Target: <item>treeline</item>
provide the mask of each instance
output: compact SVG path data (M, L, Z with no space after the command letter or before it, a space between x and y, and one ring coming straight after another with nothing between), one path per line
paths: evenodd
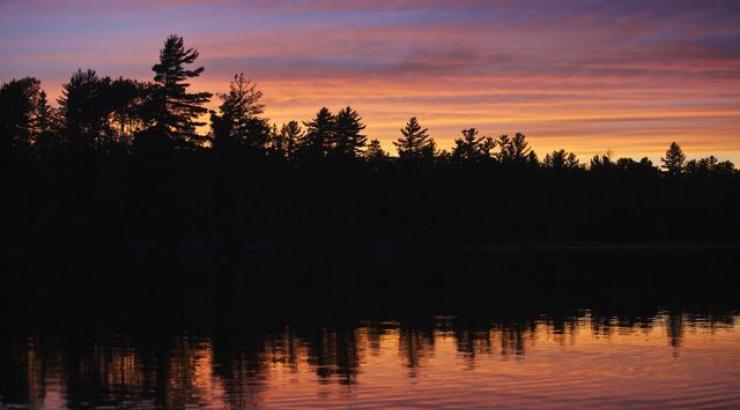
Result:
M458 243L600 240L687 240L696 241L735 240L740 206L739 176L732 163L712 157L688 161L678 144L672 143L659 168L649 160L595 156L587 164L563 149L538 158L523 134L486 137L474 128L464 129L451 150L442 150L415 117L409 120L394 143L398 155L387 154L376 139L368 139L361 116L349 106L334 113L324 107L308 122L291 121L278 127L265 118L261 91L241 74L235 76L227 93L217 96L222 104L213 112L205 108L213 94L189 92L189 82L205 69L193 67L199 52L185 47L182 37L172 35L166 40L151 81L104 77L91 70L78 70L65 85L57 107L51 107L38 79L25 78L4 83L0 89L0 155L4 200L0 211L8 249L49 248L51 243L98 245L115 242L122 247L167 239L170 244L189 238L209 238L205 243L286 242L305 245L363 243L401 239ZM210 124L201 121L210 114Z
M204 106L214 96L210 93L189 93L187 80L201 75L205 68L188 69L198 58L198 50L186 49L182 38L174 35L166 40L159 63L153 66L154 78L152 82L99 76L94 70L78 70L63 87L63 94L58 100L58 108L50 106L39 80L29 77L4 83L0 91L0 137L3 159L7 161L15 155L29 155L42 158L62 152L75 154L92 153L132 155L170 150L198 150L212 149L223 155L245 155L289 161L299 165L324 159L345 161L362 159L377 166L384 162L398 164L429 162L438 164L491 162L524 166L564 169L616 170L649 172L654 166L646 157L638 162L624 157L615 161L605 156L595 156L588 167L572 153L562 150L549 153L540 161L523 134L493 138L479 135L477 128L464 129L451 151L439 150L434 140L415 118L410 119L394 143L398 157L391 157L382 149L378 140L368 140L360 115L349 106L334 114L327 108L322 108L310 122L291 121L278 127L265 118L261 91L241 74L235 76L227 93L219 96L221 103L217 111L210 111L210 132L202 136L198 130L208 124L199 121L208 111ZM719 162L715 157L687 161L679 146L673 143L663 161L663 172L673 175L711 176L717 174L731 174L736 170L730 161Z

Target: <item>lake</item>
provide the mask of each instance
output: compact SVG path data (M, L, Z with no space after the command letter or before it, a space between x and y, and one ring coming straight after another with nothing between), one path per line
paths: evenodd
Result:
M583 310L564 313L521 316L510 314L456 317L451 315L363 320L336 325L322 324L320 320L295 325L250 326L247 320L239 326L172 330L167 324L119 332L89 329L83 331L62 326L43 331L17 330L3 337L0 367L0 406L4 408L196 408L211 409L286 408L665 408L740 408L740 316L739 312L636 311L598 312Z
M415 251L373 254L328 252L280 253L262 260L197 268L176 265L171 257L133 263L128 259L90 258L83 264L46 259L5 269L0 298L0 408L68 409L155 408L177 409L416 408L740 408L740 276L736 275L740 254L734 250L572 248L556 250L531 247L523 250Z

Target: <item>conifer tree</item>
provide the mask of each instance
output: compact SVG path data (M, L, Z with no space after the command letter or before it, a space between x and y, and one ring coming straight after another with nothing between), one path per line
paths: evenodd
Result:
M49 151L59 143L59 119L55 109L50 106L45 91L41 91L37 102L34 125L34 150L40 153L45 153Z
M278 129L276 124L273 124L270 129L268 145L270 155L280 158L286 158L287 156L286 152L285 141L282 134Z
M230 84L229 92L220 96L222 103L219 108L220 114L212 113L211 118L214 135L214 148L219 149L236 149L243 148L253 153L264 153L270 138L270 128L266 119L261 117L264 111L264 106L261 102L262 92L256 89L256 85L249 80L245 79L243 74L237 74Z
M575 169L580 167L578 157L572 152L568 152L564 149L560 149L552 152L551 154L546 154L546 155L543 161L543 166L547 168L560 169Z
M199 56L198 51L192 48L185 49L183 38L177 35L171 35L165 42L164 47L160 53L160 62L151 68L155 73L154 80L156 84L154 111L153 115L155 135L150 136L169 146L194 147L205 141L205 137L197 133L197 128L206 124L197 120L202 115L207 113L207 109L203 105L209 101L213 94L206 92L188 93L189 79L198 77L204 70L203 66L192 70L185 67L194 63Z
M457 160L478 161L485 158L490 158L492 149L495 147L496 142L491 137L482 137L478 138L479 131L474 128L462 130L463 138L457 139L455 141L455 146L452 152L452 157Z
M344 109L339 111L335 118L332 148L332 152L339 158L356 158L361 154L367 142L367 137L360 133L367 127L361 123L362 119L357 112L350 107Z
M286 124L283 124L280 131L280 137L284 148L285 156L290 159L292 159L296 156L300 142L303 137L303 131L298 122L296 121L290 121Z
M365 153L366 158L384 158L388 156L386 152L383 149L379 140L375 139L371 140Z
M334 138L335 122L335 117L328 108L325 107L320 110L312 121L303 123L306 128L306 132L300 142L298 149L300 155L305 158L317 158L325 156L331 148L331 144Z
M388 158L389 156L387 152L383 149L381 144L378 139L372 139L368 145L365 155L368 158Z
M524 134L518 132L512 139L507 135L500 136L497 142L498 146L500 147L499 158L502 163L521 162L527 162L532 163L533 158L532 155L533 152L529 149L529 145Z
M115 130L117 141L122 143L129 144L136 133L151 125L152 119L152 97L154 85L148 82L142 82L130 79L120 77L111 83L111 95L110 99L112 119L112 126Z
M401 131L402 136L397 141L393 142L401 159L404 160L411 160L430 159L436 155L436 145L433 139L429 136L427 128L422 128L416 117L412 117Z
M718 175L731 175L734 171L734 164L730 161L719 161L719 159L712 155L708 157L697 160L691 160L686 163L685 172L690 175L696 177L706 177Z
M41 90L38 96L36 104L34 122L34 133L39 134L43 132L48 131L52 123L52 108L49 106L47 96L45 91Z
M611 155L612 154L608 153L603 155L596 155L590 160L590 164L589 169L593 171L597 170L605 172L612 168L616 165L611 159Z
M30 146L34 132L34 123L40 92L40 81L30 76L19 80L14 79L1 85L0 90L0 156L8 155L12 152L24 149Z
M68 83L63 86L63 92L58 101L64 122L64 127L67 140L75 151L87 150L102 146L113 135L109 120L112 109L112 105L110 101L110 89L111 81L109 77L99 77L95 70L89 69L85 71L79 70L72 75Z
M383 149L379 140L375 139L370 141L364 154L364 156L373 169L377 171L382 165L388 163L389 156Z
M666 156L661 158L661 160L663 163L663 167L668 175L674 176L679 175L683 172L684 168L684 164L686 160L686 157L681 148L680 145L675 142L672 142L669 148L666 152Z
M654 167L652 162L647 157L643 157L639 162L631 158L620 158L615 162L611 162L612 170L634 175L633 176L641 178L652 178L659 175L659 170ZM603 165L605 163L609 163L609 158L606 156L602 157L605 159L598 161L599 156L596 156L595 159ZM591 171L593 172L601 170L598 164L594 168L594 160L592 160Z

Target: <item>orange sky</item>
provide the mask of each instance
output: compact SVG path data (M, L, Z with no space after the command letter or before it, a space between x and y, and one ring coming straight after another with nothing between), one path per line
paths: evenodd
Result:
M524 131L540 156L559 147L575 151L583 159L610 150L615 156L649 156L656 161L672 140L681 143L690 157L712 154L740 163L740 2L719 0L704 1L508 0L479 1L351 0L339 3L326 0L219 0L214 2L121 0L102 3L93 1L7 0L0 3L0 54L0 82L26 75L38 76L52 96L58 95L61 85L76 68L93 68L103 75L152 79L151 68L165 37L171 33L183 34L187 45L199 48L206 71L195 87L223 93L234 73L241 72L257 81L264 93L269 118L278 124L293 119L308 121L323 105L335 111L349 104L364 116L370 138L379 138L388 150L408 117L417 116L443 149L450 147L462 128L476 127L489 136Z

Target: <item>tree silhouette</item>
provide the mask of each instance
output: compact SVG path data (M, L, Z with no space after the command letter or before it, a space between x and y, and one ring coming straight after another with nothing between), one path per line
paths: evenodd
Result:
M694 159L687 162L685 168L686 173L690 176L704 178L719 175L730 175L734 172L735 168L734 164L729 161L719 161L715 156L710 156L706 158L702 158L698 160Z
M51 129L53 122L53 114L52 107L48 103L46 92L42 90L39 94L36 105L36 111L33 126L34 130L34 134L40 134L48 131Z
M49 105L46 93L41 91L37 102L34 126L34 147L36 152L43 155L56 148L60 141L59 131L61 127L59 117L57 111Z
M543 166L547 168L560 169L573 169L580 168L579 160L575 154L562 149L560 150L554 151L550 154L547 154L543 160Z
M606 172L616 166L616 165L611 159L609 155L595 155L590 162L590 170L597 172Z
M521 133L517 133L512 139L507 135L501 135L498 140L497 143L500 148L499 159L502 163L521 163L528 162L532 163L536 158L536 156L530 148L525 135Z
M483 159L491 158L491 152L494 148L496 144L495 140L489 137L482 137L478 138L479 131L474 128L462 130L463 138L455 140L455 146L451 154L453 158L459 161L466 161L477 162Z
M297 121L290 121L286 124L283 124L279 134L284 155L287 159L294 159L297 153L300 141L303 137L303 131L300 125Z
M130 79L121 77L111 82L110 89L110 100L112 116L112 121L116 130L116 142L127 145L132 143L134 135L152 126L153 121L152 114L154 110L152 98L153 96L154 84L147 82L142 82Z
M211 118L214 142L214 148L224 150L243 148L252 153L261 153L265 151L270 138L270 130L266 120L260 117L264 111L264 106L261 102L262 92L256 89L256 85L249 80L245 80L244 74L237 74L230 84L229 92L220 96L222 103L219 108L220 115L212 111Z
M111 94L111 79L107 77L99 77L95 70L89 69L85 71L79 70L72 75L68 83L63 86L62 96L58 100L62 117L63 115L66 136L73 149L78 152L90 150L103 147L112 137L113 133L109 119L112 109L110 98Z
M299 155L303 158L310 159L316 159L325 156L331 148L331 144L334 139L335 123L335 117L328 108L323 107L312 121L304 122L306 129L305 133L299 144L298 151Z
M30 76L19 80L14 79L0 87L0 158L7 156L14 152L26 150L31 144L34 133L34 128L40 94L40 81Z
M228 248L224 259L241 259L241 245L255 241L298 243L337 243L428 238L441 241L477 243L518 240L623 240L647 231L668 239L680 236L729 240L740 227L737 214L739 176L732 163L712 156L688 160L675 142L663 159L664 173L647 158L639 160L596 155L587 169L574 154L563 149L547 154L541 164L523 133L493 139L481 136L476 128L465 128L450 151L440 150L415 117L408 120L394 144L399 158L389 157L378 140L368 141L361 115L349 106L334 114L324 107L302 128L297 121L270 126L264 115L261 91L242 74L236 75L211 116L211 129L206 138L198 127L210 93L188 93L189 81L204 70L187 68L197 60L197 51L185 48L181 37L170 36L162 49L154 83L99 76L94 70L78 70L64 86L59 109L51 107L36 78L13 80L0 86L0 177L11 201L0 201L1 221L23 235L62 239L72 225L78 241L118 238L116 244L136 243L138 238L203 238ZM684 214L690 216L680 229L662 229ZM605 219L613 223L608 231L593 222ZM567 220L574 229L562 230L562 220ZM474 219L447 215L480 215ZM70 218L56 220L61 211Z
M679 175L683 172L684 168L684 164L686 160L686 157L681 148L680 145L675 142L672 142L669 148L666 152L666 156L661 158L661 160L663 163L663 167L669 175L674 176Z
M402 136L398 140L393 143L397 149L398 154L401 160L418 161L424 159L432 159L436 153L436 145L433 139L429 136L427 128L422 128L416 117L412 117L401 131Z
M281 159L286 159L287 157L286 141L282 134L278 129L276 124L273 124L269 131L267 146L269 154L274 157Z
M361 123L362 119L357 112L350 107L344 109L339 111L336 116L334 122L334 127L332 149L333 154L339 158L356 158L361 155L367 143L367 137L360 133L367 127Z
M154 81L157 85L154 95L155 102L153 115L156 144L163 144L169 146L191 148L200 145L207 139L197 133L197 128L206 124L197 120L200 116L207 113L207 109L202 106L210 100L213 94L206 92L190 93L186 92L190 85L187 80L197 77L205 70L202 66L193 70L184 67L194 63L199 56L198 51L192 48L185 49L183 38L177 35L171 35L165 42L164 47L160 53L160 62L151 68L155 73Z
M374 170L378 170L380 166L381 166L387 163L389 158L388 154L384 151L379 140L373 138L368 145L367 149L364 154L365 158L370 164Z
M643 157L640 161L636 161L631 158L621 158L617 160L616 167L623 172L646 178L655 176L659 173L652 163L647 157Z

